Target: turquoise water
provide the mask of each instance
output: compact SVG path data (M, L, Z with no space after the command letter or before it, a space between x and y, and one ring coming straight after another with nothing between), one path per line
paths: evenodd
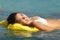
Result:
M7 28L2 26L0 26L0 40L60 40L60 30L55 30L51 32L42 32L34 33L32 37L28 38L19 36L16 36L9 32ZM4 12L0 12L0 20L2 20L6 19L11 12L3 11ZM49 15L53 17L55 16ZM26 12L25 14L27 14ZM46 14L45 16L47 16ZM56 17L57 19L57 16ZM50 17L49 16L49 18L50 18ZM18 33L19 33L19 32L18 31Z
M26 14L30 17L38 15L39 16L46 18L55 18L60 19L60 0L0 0L0 21L6 19L10 13L15 12L22 12ZM19 36L15 36L11 33L10 33L6 27L0 26L0 40L60 40L60 30L55 30L51 32L40 32L33 34L33 36L29 38Z

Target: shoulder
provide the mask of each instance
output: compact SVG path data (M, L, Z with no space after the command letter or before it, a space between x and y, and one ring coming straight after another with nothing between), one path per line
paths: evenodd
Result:
M40 18L39 16L35 16L30 19L35 20L36 20Z

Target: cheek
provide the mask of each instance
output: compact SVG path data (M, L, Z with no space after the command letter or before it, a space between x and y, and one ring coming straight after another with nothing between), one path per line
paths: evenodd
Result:
M14 19L18 21L19 19L19 17L17 17Z
M26 23L26 21L24 20L20 20L21 23Z
M26 23L25 19L24 21L23 19L23 23Z

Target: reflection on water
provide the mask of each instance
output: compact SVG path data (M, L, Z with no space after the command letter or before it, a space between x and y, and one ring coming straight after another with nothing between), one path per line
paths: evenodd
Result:
M27 37L22 37L22 35L25 36L29 35L29 33L26 32L26 33L23 34L23 32L19 31L18 32L16 31L14 33L13 32L9 32L8 29L4 29L4 27L2 27L0 28L0 40L11 39L11 40L17 40L17 39L20 40L21 39L21 40L37 40L37 39L40 40L41 39L41 40L59 40L60 39L60 31L59 30L56 30L51 32L38 32L38 33L33 33L32 37L29 37L27 38ZM1 29L2 28L2 29ZM22 35L21 35L22 34Z
M16 31L13 32L8 30L6 27L0 26L0 40L10 40L8 39L13 40L60 40L60 30L55 30L51 32L42 32L32 33L28 32ZM4 13L1 13L0 16L0 20L6 19L10 13L8 14L7 12L5 15L5 11ZM33 36L31 37L27 37L29 38L25 37L22 37L22 35L25 36ZM54 17L51 15L50 15L50 16ZM6 15L7 15L7 16L6 17ZM46 14L46 16L47 16L47 15Z

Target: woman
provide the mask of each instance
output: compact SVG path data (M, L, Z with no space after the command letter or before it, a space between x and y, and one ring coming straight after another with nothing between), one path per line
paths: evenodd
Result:
M29 25L33 22L32 21L29 17L22 13L12 13L12 15L11 13L7 19L8 23L8 26L10 24L19 23L25 25Z
M11 13L7 19L8 23L8 29L10 29L12 31L13 35L17 36L30 37L33 35L31 34L39 31L40 30L35 27L30 26L30 25L32 22L32 21L29 17L24 14L20 13L12 13L12 15ZM6 23L5 22L5 24L6 24Z
M31 26L29 27L33 26L41 30L46 31L51 31L57 29L59 29L60 27L60 20L56 19L45 19L37 16L30 18L26 15L21 13L11 13L13 14L9 15L8 19L7 17L8 25L10 24L19 23L21 24Z

